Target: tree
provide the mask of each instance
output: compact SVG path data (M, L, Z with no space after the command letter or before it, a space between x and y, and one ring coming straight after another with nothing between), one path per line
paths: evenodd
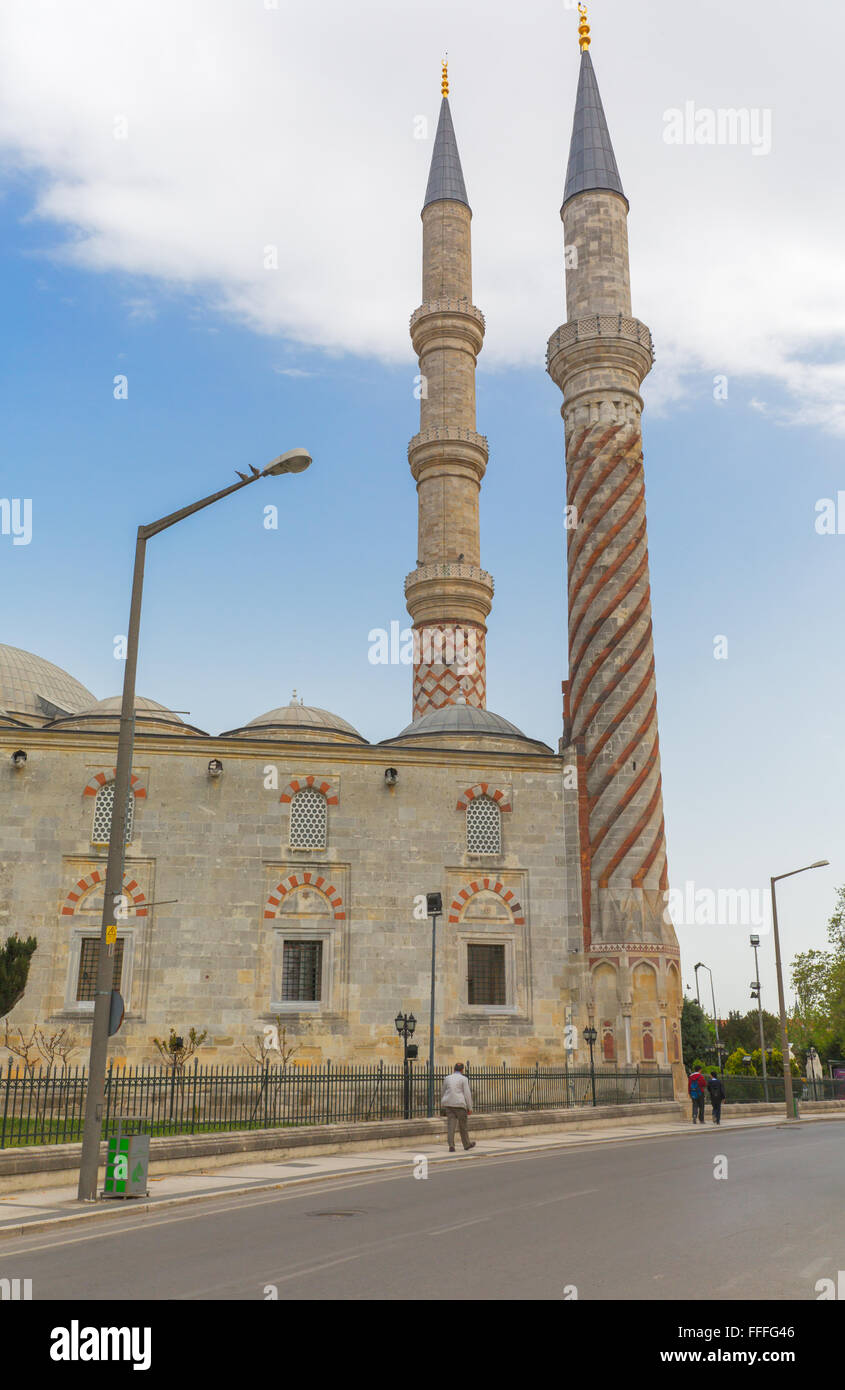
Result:
M791 1028L792 1040L805 1049L812 1043L822 1059L841 1056L841 1043L845 1033L845 887L840 887L837 893L836 907L828 923L827 933L830 949L826 951L812 949L795 956L791 968L791 981L797 997L796 1009Z
M712 1024L699 1004L684 996L681 1019L683 1059L685 1067L690 1068L696 1059L705 1055L714 1045L714 1033Z
M8 938L4 946L0 947L0 1018L7 1016L23 996L25 991L31 958L37 947L37 939L31 936L24 941L15 934Z
M720 1038L730 1053L740 1048L747 1052L759 1047L759 1026L757 1009L753 1008L743 1015L737 1010L729 1012L728 1018L720 1024ZM770 1048L779 1040L780 1034L779 1018L763 1009L763 1028L765 1045Z
M153 1041L165 1063L173 1069L174 1074L182 1071L187 1061L197 1050L208 1035L206 1029L199 1033L194 1027L190 1028L187 1040L182 1036L176 1034L175 1029L171 1027L169 1037L166 1042L154 1036Z
M2 1045L15 1056L19 1057L26 1072L30 1073L34 1071L37 1055L34 1050L36 1039L37 1025L34 1025L31 1034L26 1039L21 1028L17 1028L17 1038L10 1032L8 1018L5 1022L4 1036Z
M737 1047L725 1060L725 1073L731 1075L756 1076L759 1068L755 1065L753 1054L743 1047ZM758 1048L757 1059L759 1065L760 1053ZM746 1056L749 1060L745 1060Z
M261 1034L255 1034L255 1049L250 1048L246 1043L242 1043L243 1049L254 1062L263 1067L275 1051L279 1053L282 1071L286 1069L288 1061L299 1048L299 1044L287 1044L286 1027L280 1015L275 1015L273 1024L266 1027Z
M73 1052L77 1051L80 1045L74 1035L65 1028L48 1036L39 1027L35 1035L35 1040L39 1051L50 1067L55 1066L57 1059L66 1068Z

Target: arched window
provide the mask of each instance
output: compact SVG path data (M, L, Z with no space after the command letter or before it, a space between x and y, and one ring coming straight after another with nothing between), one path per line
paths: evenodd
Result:
M466 813L467 843L467 852L474 854L501 854L501 814L498 804L491 798L483 796L475 798L468 803Z
M96 795L92 831L92 842L96 845L109 845L111 822L115 790L115 783L112 781L102 786ZM132 838L135 798L134 793L129 791L126 814L126 843L130 842Z
M326 796L311 787L296 792L291 801L289 844L291 848L312 849L325 849L327 834L327 807Z

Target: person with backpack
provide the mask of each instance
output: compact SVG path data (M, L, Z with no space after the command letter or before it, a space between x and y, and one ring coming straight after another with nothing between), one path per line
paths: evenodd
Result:
M705 1096L705 1079L700 1069L700 1062L695 1062L693 1071L690 1075L688 1081L688 1092L692 1102L692 1119L694 1124L698 1118L703 1126L705 1122L704 1114Z
M711 1075L707 1080L707 1088L710 1098L713 1114L713 1121L716 1125L720 1125L721 1107L726 1097L724 1084L716 1069L712 1067Z

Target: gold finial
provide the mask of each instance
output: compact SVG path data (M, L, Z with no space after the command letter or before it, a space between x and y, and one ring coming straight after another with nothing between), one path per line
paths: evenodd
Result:
M588 50L590 45L590 27L587 21L587 12L585 6L579 4L578 9L581 16L578 29L580 50L584 52Z
M448 70L448 56L442 61L441 88L442 97L448 97L449 93Z

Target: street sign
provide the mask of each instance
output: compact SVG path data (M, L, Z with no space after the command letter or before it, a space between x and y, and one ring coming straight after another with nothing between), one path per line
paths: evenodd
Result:
M111 924L106 926L106 945L115 945L117 938L117 928L116 924Z
M109 1018L109 1026L108 1035L112 1036L117 1033L121 1026L124 1018L125 1008L124 1001L120 992L116 990L112 990L111 994Z

